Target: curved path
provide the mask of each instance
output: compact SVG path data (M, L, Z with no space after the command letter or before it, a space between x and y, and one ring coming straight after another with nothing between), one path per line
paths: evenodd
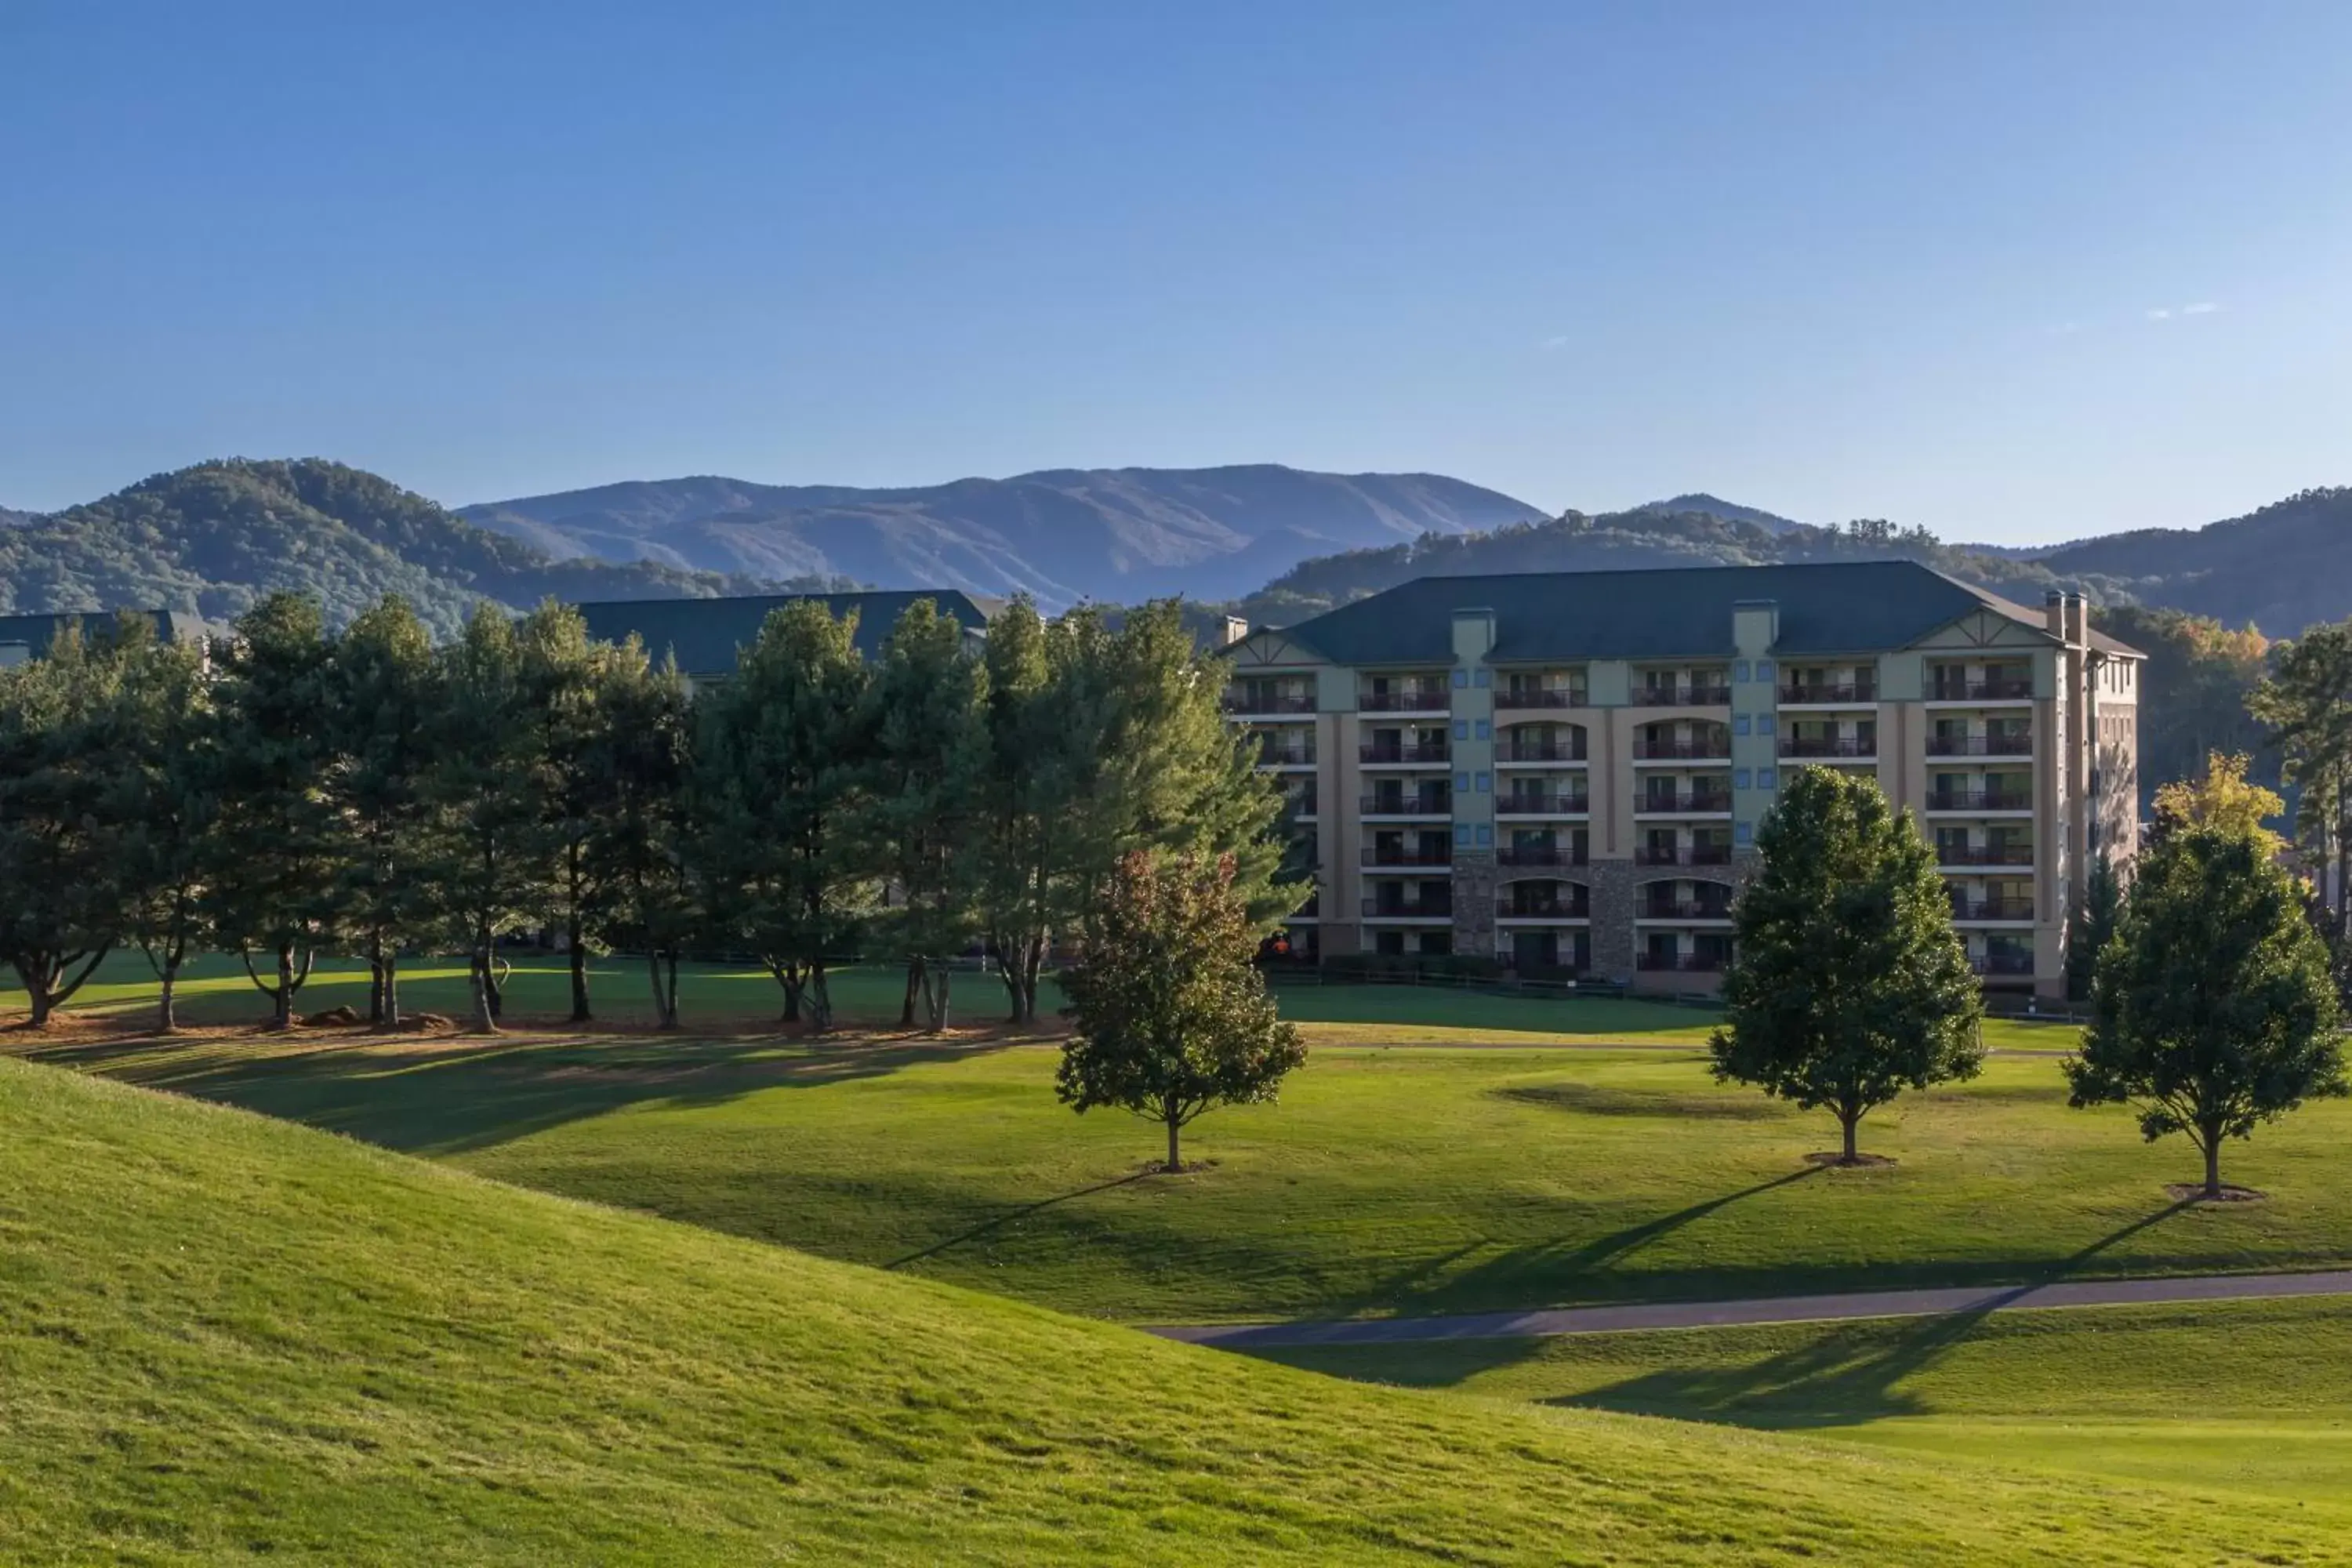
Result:
M1914 1289L1713 1301L1617 1305L1454 1316L1149 1328L1146 1331L1172 1340L1228 1348L1396 1343L1465 1339L1533 1337L1622 1331L1749 1325L1985 1312L2002 1309L2230 1301L2315 1295L2352 1295L2352 1269L2321 1272L2094 1280L2029 1286Z

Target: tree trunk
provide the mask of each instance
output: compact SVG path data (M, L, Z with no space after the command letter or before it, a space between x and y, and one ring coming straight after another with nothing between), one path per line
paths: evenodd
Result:
M398 1029L402 1021L398 993L398 954L396 949L386 952L382 962L381 975L382 1007L381 1026L387 1029Z
M783 993L782 1023L788 1025L800 1022L803 1018L804 995L808 973L796 960L771 960L767 963L772 977L776 979Z
M371 935L367 958L370 968L369 1020L372 1026L380 1029L384 1026L384 983L382 939L380 935Z
M274 998L273 1026L280 1031L292 1027L293 1000L296 989L293 947L289 942L278 945L276 955L278 987Z
M503 985L506 974L501 972L501 962L498 956L495 936L486 936L483 951L483 975L489 1014L494 1020L503 1018ZM510 965L506 968L510 973Z
M676 950L672 950L663 956L664 987L662 997L662 1027L667 1030L676 1030L682 1027L677 1001L677 979L678 959Z
M927 976L923 993L926 1016L926 1032L937 1035L948 1027L950 995L953 971L951 965L943 961L936 966L927 965Z
M918 995L925 982L925 963L919 955L909 959L900 1023L901 1028L912 1028L915 1025Z
M2219 1168L2220 1137L2217 1132L2209 1131L2202 1140L2205 1163L2205 1175L2203 1195L2207 1200L2219 1200L2222 1194Z
M1166 1171L1171 1173L1181 1172L1180 1142L1181 1122L1172 1115L1166 1119L1167 1146Z
M1843 1132L1843 1144L1842 1163L1852 1165L1858 1162L1857 1133L1860 1112L1841 1110L1840 1117Z
M582 921L575 912L569 919L567 932L572 1004L571 1022L584 1023L593 1021Z
M1038 995L1044 959L1047 945L1047 938L1042 932L1025 944L1023 959L1025 1009L1024 1024L1034 1024L1037 1015Z
M833 1022L833 1011L829 994L829 984L823 956L820 952L812 962L809 987L809 1022L812 1032L822 1034L829 1031Z
M157 1019L157 1034L166 1036L175 1033L177 1027L175 1000L176 976L183 959L175 952L168 954L160 973L160 993Z
M56 973L47 959L43 958L28 965L20 961L16 966L26 991L30 1011L29 1027L35 1030L46 1029L55 1005Z
M489 940L487 934L478 934L469 966L474 1033L493 1036L499 1032L490 997Z

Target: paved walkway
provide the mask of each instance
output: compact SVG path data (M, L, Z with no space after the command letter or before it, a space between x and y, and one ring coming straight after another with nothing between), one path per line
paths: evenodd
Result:
M1169 1339L1228 1348L1391 1343L1881 1318L1926 1316L2009 1309L2242 1300L2314 1295L2352 1295L2352 1269L2324 1272L2095 1280L2031 1286L1916 1289L1698 1302L1633 1304L1455 1316L1150 1328L1148 1331Z

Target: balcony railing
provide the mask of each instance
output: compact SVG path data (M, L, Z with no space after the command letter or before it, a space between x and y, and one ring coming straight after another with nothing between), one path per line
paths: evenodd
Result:
M1384 849L1377 845L1361 850L1361 863L1367 867L1420 868L1444 868L1453 865L1450 847L1433 849Z
M1637 738L1633 741L1632 755L1638 760L1728 761L1731 742L1727 734L1718 739L1692 742L1672 741L1652 741Z
M1581 793L1537 793L1518 792L1497 796L1496 809L1497 815L1555 815L1589 813L1590 795Z
M1703 814L1728 812L1731 808L1731 795L1727 792L1692 792L1685 794L1651 794L1638 798L1636 805L1637 811L1654 814Z
M1520 900L1505 897L1496 899L1496 916L1499 920L1560 919L1590 919L1590 899Z
M1727 866L1731 863L1732 850L1730 845L1696 844L1674 847L1636 847L1633 858L1637 866Z
M1360 813L1369 816L1444 816L1452 813L1450 790L1393 796L1378 795L1363 796L1360 801Z
M1559 689L1549 688L1508 687L1496 693L1495 704L1497 709L1570 709L1585 707L1588 701L1587 692L1581 688Z
M1780 742L1779 754L1784 758L1848 758L1871 759L1876 756L1875 738L1800 736L1789 736Z
M1731 906L1727 900L1710 900L1644 899L1637 904L1638 918L1656 920L1702 920L1727 921L1731 918Z
M1497 866L1510 868L1580 867L1589 864L1588 851L1574 846L1546 846L1502 847L1496 851Z
M2021 792L1982 790L1959 790L1956 791L1930 791L1927 797L1927 810L1937 812L1972 811L2020 811L2032 809L2031 794Z
M1274 694L1254 695L1244 691L1227 690L1223 696L1223 708L1227 713L1244 714L1311 714L1317 711L1317 700L1313 694Z
M1421 763L1442 764L1450 761L1450 747L1448 742L1441 741L1433 742L1396 743L1370 742L1360 746L1360 760L1366 763Z
M1998 678L1971 680L1937 679L1931 683L1929 696L1931 700L1944 701L1963 700L2011 700L2032 698L2032 680L2023 679Z
M1870 682L1854 682L1785 683L1779 689L1779 701L1785 704L1826 703L1874 703L1877 700L1875 685Z
M1633 699L1637 704L1650 706L1721 706L1729 704L1729 687L1718 685L1692 685L1685 687L1652 686L1641 688Z
M1643 952L1636 955L1636 969L1651 972L1721 973L1727 961L1727 955L1711 952L1688 952L1660 954Z
M1969 866L2026 867L2034 864L2034 850L2032 845L2003 844L1973 846L1960 845L1938 845L1937 851L1937 862L1942 866Z
M1987 952L1971 956L1970 962L1972 972L1983 976L2031 976L2033 973L2033 958L2031 953L2016 952Z
M1373 897L1362 899L1362 913L1367 917L1406 919L1450 919L1453 912L1449 899L1403 900Z
M2030 732L2008 734L1961 735L1930 735L1926 742L1926 754L1936 756L2024 756L2032 754L2032 743Z
M1517 742L1497 752L1497 763L1583 762L1588 760L1587 747L1583 742Z
M1259 749L1258 763L1262 766L1291 766L1312 765L1318 761L1314 748L1296 745L1286 746L1263 743Z
M1371 712L1402 712L1444 711L1450 705L1450 693L1444 690L1365 692L1360 698L1360 710Z
M2026 921L2035 918L2032 900L2009 898L1971 900L1955 900L1952 906L1953 919L1965 921Z

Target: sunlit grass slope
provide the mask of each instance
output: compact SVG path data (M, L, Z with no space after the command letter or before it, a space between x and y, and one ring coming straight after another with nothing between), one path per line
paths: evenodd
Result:
M902 1040L814 1046L767 1038L703 1041L641 1037L549 1041L212 1041L52 1056L458 1163L498 1178L1087 1313L1144 1322L1485 1310L1580 1301L1726 1297L2122 1274L2335 1267L2352 1259L2352 1101L2316 1104L2228 1152L2228 1174L2272 1194L2263 1204L2181 1207L2165 1186L2198 1173L2193 1150L2143 1143L2125 1110L2070 1111L2059 1065L2044 1058L1996 1058L1978 1082L1903 1099L1864 1121L1864 1145L1899 1163L1865 1171L1822 1171L1803 1155L1835 1143L1832 1121L1711 1079L1694 1051L1318 1049L1273 1105L1219 1110L1194 1124L1186 1146L1207 1168L1172 1182L1141 1173L1160 1148L1152 1127L1115 1111L1076 1116L1055 1100L1051 1047Z
M1906 1563L2319 1561L2345 1538L2341 1513L2204 1505L2178 1491L2009 1475L1989 1465L1847 1453L1803 1439L1358 1386L668 1224L509 1188L297 1127L15 1062L0 1062L0 1562L40 1563Z
M1811 1433L1843 1440L2133 1479L2181 1482L2264 1494L2289 1507L2315 1499L2352 1498L2352 1299L2316 1297L2274 1301L1964 1314L1922 1319L1270 1352L1276 1360L1344 1375L1559 1405L1625 1411Z

